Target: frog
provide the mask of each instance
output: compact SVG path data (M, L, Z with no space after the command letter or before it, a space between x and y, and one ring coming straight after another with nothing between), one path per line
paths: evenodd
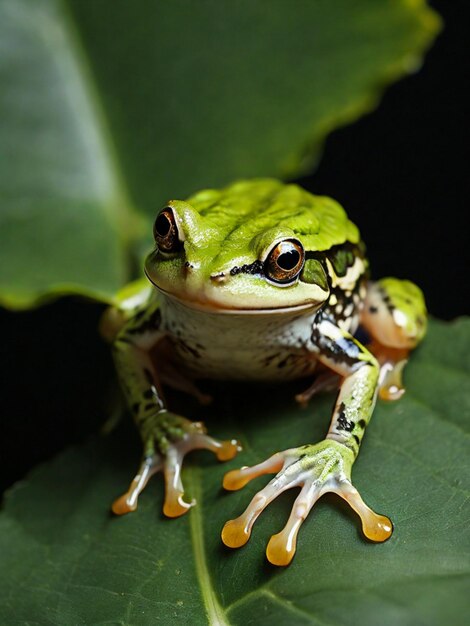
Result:
M124 288L102 318L102 332L110 342L120 383L143 442L141 465L126 492L114 501L112 509L117 516L137 510L139 496L152 476L163 472L165 487L163 514L175 518L187 513L195 503L186 499L181 472L185 456L194 449L211 450L221 462L233 459L242 449L237 439L219 440L208 434L204 424L173 412L166 403L163 387L170 386L205 403L211 399L198 388L198 380L209 378L263 383L307 379L310 385L295 398L304 407L315 394L331 389L337 393L329 428L323 440L275 451L255 465L233 469L224 475L223 486L228 491L238 490L259 476L274 475L255 495L241 514L226 522L220 535L224 545L235 549L247 544L257 518L275 498L291 487L300 489L284 528L267 541L266 556L271 565L289 566L295 554L299 529L320 497L329 492L339 495L360 518L363 536L373 542L385 542L393 532L392 520L368 507L351 480L352 470L378 397L396 401L404 391L402 372L411 352L426 334L427 315L423 292L411 281L391 277L372 281L364 243L357 228L339 203L330 197L312 194L298 185L269 178L239 180L221 189L204 189L183 200L170 200L156 215L153 227L154 246L145 262L145 277Z

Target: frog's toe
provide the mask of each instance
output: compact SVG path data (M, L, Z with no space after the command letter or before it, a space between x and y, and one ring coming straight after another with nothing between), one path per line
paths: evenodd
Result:
M393 532L393 523L389 518L383 515L375 513L371 508L366 505L359 493L349 480L342 480L332 485L329 491L335 493L345 500L349 505L359 516L361 520L363 533L368 540L375 542L383 542L390 538Z
M305 484L295 501L293 506L287 523L282 531L272 536L267 544L266 554L268 561L274 565L285 566L289 564L295 555L296 549L297 535L301 525L307 517L315 503L321 495L320 490L313 484Z
M154 454L144 458L138 472L131 483L127 492L114 501L112 505L112 511L117 515L122 515L136 510L138 503L138 497L145 487L151 477L156 473L162 469L162 458L158 455Z
M174 445L169 448L164 462L163 469L165 484L165 496L163 508L163 513L168 517L178 517L186 513L196 503L194 499L190 502L184 501L184 490L181 478L181 472L185 451L181 450L179 445Z
M178 445L185 454L195 449L205 449L209 450L215 454L218 460L222 461L226 461L235 457L238 452L242 449L241 444L235 439L221 441L206 434L205 426L200 422L193 422L192 427Z
M229 471L224 477L223 482L223 486L226 490L233 491L241 489L252 480L257 477L262 475L279 472L285 463L285 454L281 453L276 453L268 459L254 466L249 467L245 466L239 469Z

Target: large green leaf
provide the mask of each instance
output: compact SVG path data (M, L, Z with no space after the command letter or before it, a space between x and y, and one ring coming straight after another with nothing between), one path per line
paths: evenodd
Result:
M4 154L0 171L0 302L11 307L29 306L48 293L82 292L107 300L129 275L129 247L145 230L141 215L150 215L170 196L182 197L200 187L222 184L241 176L271 175L290 176L313 164L325 134L374 106L385 84L416 68L424 51L438 29L439 18L419 0L262 0L142 1L114 0L0 0L0 144Z
M297 554L289 569L275 569L266 563L263 550L270 535L283 527L294 493L283 494L261 517L247 546L235 552L223 548L218 535L225 520L239 513L263 480L237 493L225 494L220 490L221 478L227 468L259 460L276 450L320 438L326 427L333 397L316 398L307 412L294 406L291 387L271 389L269 394L250 394L245 387L224 388L209 412L211 431L218 436L240 436L245 450L232 463L220 465L207 453L195 455L183 474L188 490L199 502L186 517L175 520L161 519L163 481L155 477L144 493L137 513L121 518L111 518L108 503L124 488L138 461L137 436L133 453L127 430L68 451L49 464L39 468L10 492L0 522L0 624L119 624L132 626L160 624L326 625L462 625L468 623L469 547L469 512L470 319L448 324L433 322L424 345L414 355L406 371L407 395L397 403L378 404L352 478L371 506L391 516L396 530L387 544L374 545L362 540L357 519L333 497L321 499L301 530ZM201 417L205 411L193 409L192 415Z

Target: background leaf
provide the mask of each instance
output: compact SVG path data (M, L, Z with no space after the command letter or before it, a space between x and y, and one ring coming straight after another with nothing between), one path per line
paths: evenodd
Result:
M0 174L0 302L9 307L24 307L35 303L45 295L78 291L107 301L132 272L130 257L132 243L151 232L142 220L142 214L151 215L170 196L182 197L199 187L223 184L237 177L263 175L290 176L312 166L326 132L373 107L384 85L415 68L438 28L438 17L419 0L306 1L273 0L253 3L248 0L149 2L88 2L81 0L0 0L0 85L0 144L4 152Z
M433 321L426 341L413 356L406 370L407 395L398 403L378 404L353 473L354 481L372 507L391 516L396 530L387 544L373 545L362 540L357 519L336 498L323 497L301 529L297 556L289 569L270 568L263 555L268 537L282 527L294 494L284 494L262 515L247 546L237 552L224 549L218 536L224 521L240 512L263 481L230 495L220 492L221 477L228 468L255 462L275 450L322 438L331 412L332 396L317 398L306 412L294 406L292 385L269 388L269 394L251 393L247 386L215 387L216 403L210 410L185 407L192 418L206 416L213 435L241 437L245 447L238 460L219 465L208 453L195 454L184 475L189 493L198 498L198 505L186 517L175 520L161 519L163 481L155 477L144 493L137 513L114 519L108 513L110 501L123 489L138 462L138 441L127 424L114 435L65 452L49 464L37 468L30 477L11 490L0 520L1 623L156 625L160 624L290 624L365 624L404 625L467 624L470 538L468 524L470 377L470 320L464 318L450 325Z
M0 299L7 306L23 307L30 304L46 291L79 291L90 286L97 294L119 288L128 273L124 256L124 224L128 222L124 193L120 184L104 126L93 96L93 86L80 60L76 45L65 25L57 2L46 0L35 2L3 0L0 4L0 144L2 152L0 177Z

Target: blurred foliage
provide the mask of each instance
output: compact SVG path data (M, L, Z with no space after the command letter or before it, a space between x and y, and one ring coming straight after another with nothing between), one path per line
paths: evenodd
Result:
M0 302L9 307L25 308L57 294L84 293L106 301L133 273L150 238L150 219L168 197L183 197L198 188L227 183L236 178L263 175L289 177L312 168L326 133L373 108L386 84L419 66L423 52L439 29L439 18L420 0L289 0L174 1L0 0L0 142L4 156L0 173Z

